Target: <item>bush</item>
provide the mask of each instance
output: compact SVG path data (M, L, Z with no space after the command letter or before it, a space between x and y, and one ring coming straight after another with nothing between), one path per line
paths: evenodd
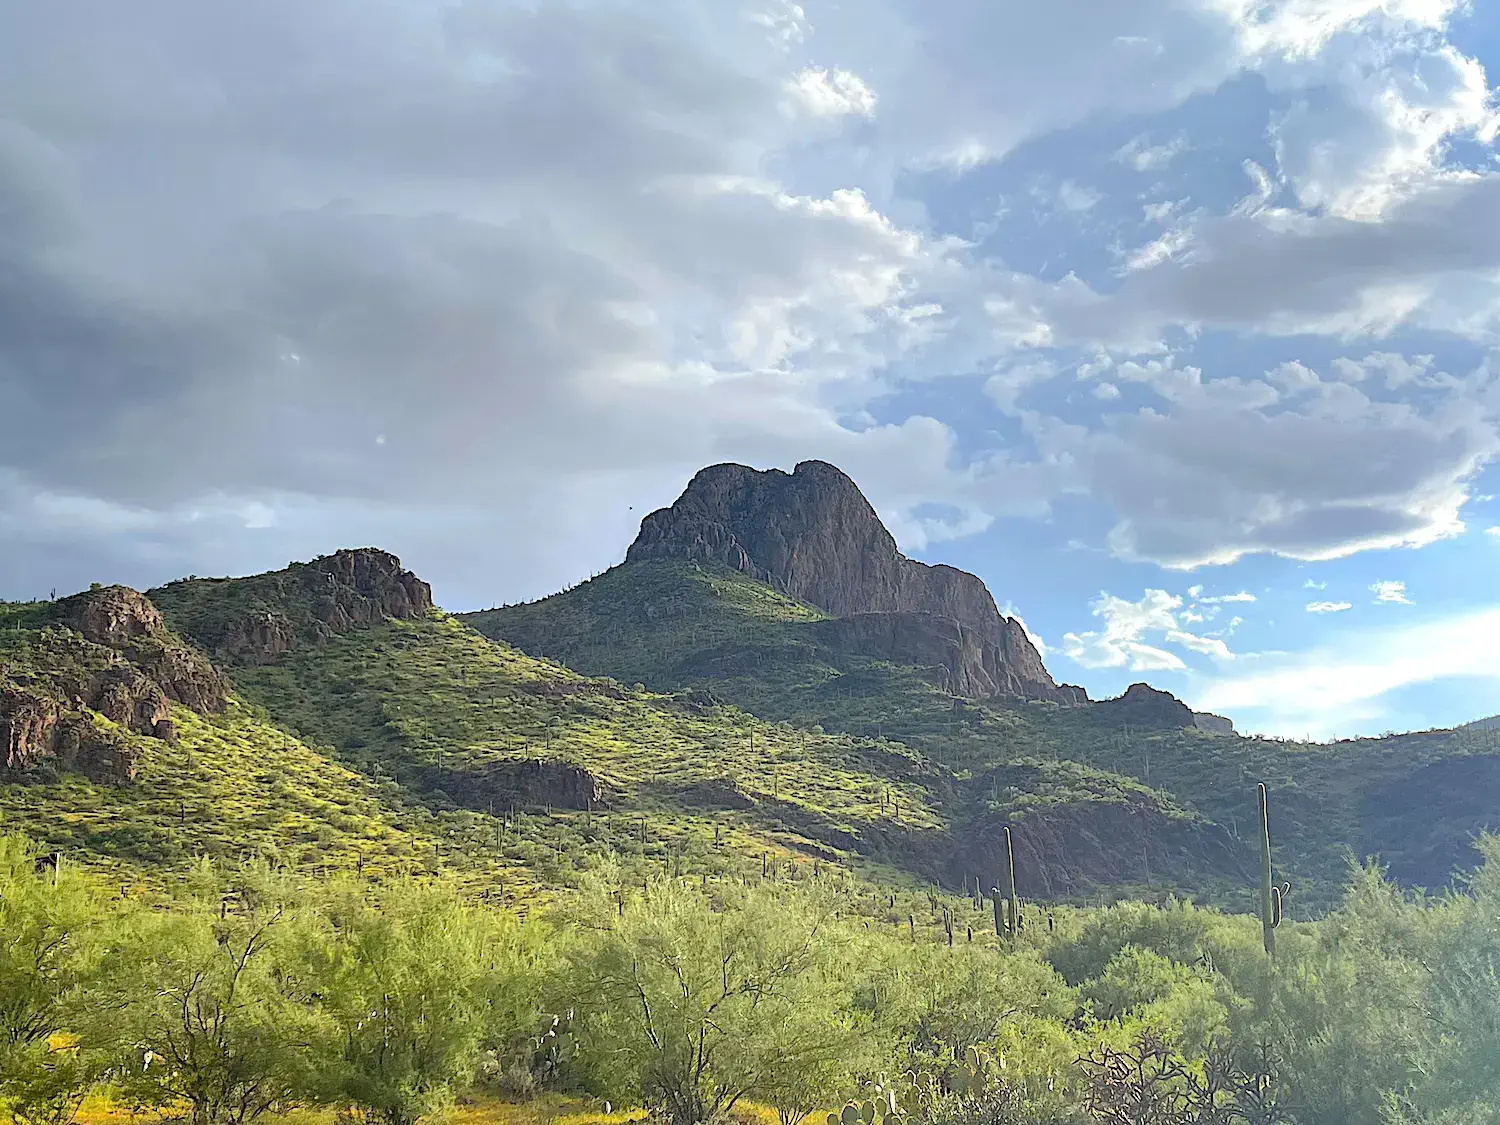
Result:
M679 881L659 880L615 910L611 897L612 868L592 879L577 916L582 929L569 954L595 1086L621 1099L636 1098L677 1125L691 1125L720 1118L748 1095L777 1106L789 1120L809 1109L818 1091L843 1086L867 1028L851 1007L830 905L813 890L765 889L727 891L729 902L718 902Z
M301 901L299 888L257 865L226 876L204 861L194 870L186 896L169 911L137 914L121 935L92 1014L110 1036L119 1063L116 1080L123 1097L138 1110L171 1111L184 1104L193 1125L241 1125L267 1113L316 1099L319 1053L331 1030L313 1001L322 986L302 957L302 933L316 921Z

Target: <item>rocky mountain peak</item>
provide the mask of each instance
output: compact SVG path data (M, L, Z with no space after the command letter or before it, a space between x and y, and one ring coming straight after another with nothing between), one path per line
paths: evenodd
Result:
M1016 686L1019 694L1071 703L1085 701L1082 689L1056 686L1020 623L1001 615L988 589L977 576L949 566L925 564L904 556L864 495L845 473L824 461L804 461L789 474L777 469L761 471L737 464L719 464L699 471L673 506L649 513L627 555L627 563L659 559L700 559L721 562L840 618L873 614L929 615L951 620L973 635L976 659L991 666L984 676L958 678ZM860 631L873 636L920 635L925 647L933 647L933 628L908 620L901 629L884 628L867 621ZM956 633L950 649L966 645Z
M388 618L415 620L434 611L430 586L402 566L397 556L375 548L343 549L305 563L295 563L283 570L246 578L188 579L150 591L174 626L228 663L254 665L274 662L285 652L301 645L323 645L337 635L373 626Z
M1154 688L1142 681L1129 686L1121 696L1100 702L1096 705L1119 713L1124 720L1146 726L1162 726L1184 728L1194 727L1212 734L1234 734L1234 728L1231 721L1221 716L1195 712L1169 692Z

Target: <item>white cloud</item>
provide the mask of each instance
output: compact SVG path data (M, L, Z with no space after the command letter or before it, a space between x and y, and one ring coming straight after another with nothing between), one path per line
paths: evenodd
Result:
M1480 607L1466 613L1377 632L1343 633L1332 645L1303 653L1258 659L1252 670L1214 678L1192 693L1192 707L1231 716L1241 729L1300 735L1308 731L1319 737L1360 729L1371 734L1385 727L1386 706L1381 698L1396 690L1454 677L1473 677L1500 684L1500 607Z
M1134 138L1114 153L1114 159L1133 168L1139 172L1155 171L1164 168L1189 147L1186 137L1181 135L1170 141L1160 144L1152 144L1149 137L1144 134Z
M1500 526L1492 526L1485 529L1486 534L1493 537L1500 538Z
M0 270L25 297L0 310L0 411L11 423L3 461L33 491L165 518L229 495L242 522L284 532L283 493L366 510L378 499L421 526L432 497L495 505L497 551L552 534L568 541L565 564L505 554L497 582L607 560L620 544L574 532L549 505L571 497L618 539L631 529L604 508L623 496L669 494L704 461L831 458L858 477L909 547L981 530L998 514L1044 515L1060 497L1089 494L1114 511L1109 547L1119 556L1190 568L1265 552L1312 560L1455 535L1472 478L1497 452L1494 382L1446 374L1438 358L1358 349L1317 369L1291 358L1268 371L1185 363L1162 344L1225 328L1252 337L1310 332L1356 335L1408 324L1482 338L1500 328L1500 174L1454 174L1439 167L1451 140L1491 131L1483 71L1446 41L1447 0L1084 0L1077 5L751 4L518 5L486 0L445 7L267 0L228 20L216 6L168 0L131 12L104 0L7 8L0 30ZM912 171L942 167L955 178L1071 123L1164 111L1251 70L1292 110L1275 123L1275 164L1262 157L1262 126L1221 138L1148 122L1134 139L1042 173L1080 230L1100 231L1122 271L1097 292L1069 267L1078 242L1030 276L934 229L939 212ZM948 403L876 425L877 404L932 373L974 378L1023 433L974 452L978 424ZM1215 215L1178 183L1201 140L1244 166L1253 188L1231 213ZM1031 409L1074 363L1079 345L1096 380L1062 418ZM1116 202L1160 227L1107 231ZM1136 640L1127 661L1178 658ZM470 549L465 510L449 547ZM918 517L934 501L953 514Z
M1500 387L1485 367L1461 378L1437 377L1422 395L1399 401L1343 380L1316 380L1304 365L1277 368L1283 381L1305 388L1293 397L1267 379L1212 374L1169 357L1116 363L1112 382L1134 384L1159 400L1131 412L1107 416L1097 425L1032 416L1027 429L1044 462L1059 467L1059 484L1110 504L1118 517L1107 543L1117 556L1184 569L1232 562L1248 554L1269 553L1310 561L1338 558L1368 549L1422 546L1460 534L1473 478L1500 450L1491 397L1500 405Z
M1406 595L1405 582L1386 580L1376 582L1370 585L1369 590L1375 594L1375 601L1381 603L1412 604Z
M1187 666L1179 656L1147 641L1159 636L1162 642L1224 660L1234 659L1234 655L1220 638L1193 634L1180 627L1178 610L1183 606L1183 599L1159 589L1148 589L1139 601L1131 602L1105 593L1091 603L1091 613L1104 621L1104 630L1064 634L1063 653L1082 666L1093 669L1127 667L1133 671L1183 671ZM1202 620L1183 613L1182 620Z
M1315 601L1306 604L1306 612L1316 614L1326 614L1346 611L1352 608L1352 603L1346 602L1322 601Z
M1126 273L1154 268L1186 255L1193 248L1193 232L1188 226L1169 230L1154 240L1129 252L1125 257L1121 267Z
M850 71L837 69L832 71L820 68L807 68L788 80L788 90L803 109L816 116L832 117L848 115L873 116L877 101L876 95L859 75Z
M1104 197L1099 191L1078 184L1071 180L1064 180L1058 188L1058 200L1064 209L1071 212L1085 212L1096 206Z
M1304 584L1304 589L1309 589L1322 590L1327 588L1327 582L1320 582L1308 577Z
M1165 639L1169 642L1183 647L1222 660L1234 659L1234 655L1228 648L1226 642L1218 637L1196 635L1179 630L1168 630L1165 634Z
M1257 599L1255 595L1245 591L1241 591L1233 594L1200 597L1196 600L1203 604L1244 603L1255 602Z

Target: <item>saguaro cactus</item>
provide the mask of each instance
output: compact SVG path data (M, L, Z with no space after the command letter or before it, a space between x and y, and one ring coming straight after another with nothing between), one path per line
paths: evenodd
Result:
M1275 957L1275 931L1282 921L1285 901L1292 891L1290 881L1277 886L1273 881L1268 812L1268 791L1264 782L1257 785L1260 834L1260 915L1263 937L1263 945L1268 956Z
M1010 826L1006 826L1003 831L1005 850L1006 891L1008 900L1008 918L1009 930L1013 935L1019 932L1020 922L1020 913L1015 878L1013 839Z

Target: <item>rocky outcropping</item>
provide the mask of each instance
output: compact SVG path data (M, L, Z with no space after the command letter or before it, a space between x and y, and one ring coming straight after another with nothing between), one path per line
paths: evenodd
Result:
M605 793L598 779L585 768L561 760L513 759L489 762L469 769L450 771L434 768L424 771L420 780L425 788L442 790L456 803L463 807L499 813L510 808L548 807L577 810L598 809L605 805Z
M119 652L135 668L114 670L117 683L94 686L86 693L93 698L89 705L130 728L152 734L148 727L115 718L125 702L110 703L99 694L107 689L112 700L135 699L131 706L141 715L157 712L159 720L166 720L167 700L175 701L203 714L223 711L231 688L227 680L203 654L187 646L169 632L163 616L151 599L127 586L99 587L58 601L55 618L90 642ZM147 703L151 688L160 699Z
M188 647L168 630L159 610L147 597L125 586L96 587L55 603L47 620L22 650L24 663L0 662L0 774L39 776L75 771L99 782L123 784L133 779L138 751L127 735L137 734L175 742L177 733L170 714L173 701L204 714L223 710L231 687L204 655ZM108 720L115 730L96 722L93 714Z
M395 555L373 548L343 550L278 571L241 579L188 579L151 591L175 626L227 663L246 665L272 664L285 653L303 645L322 646L338 635L376 625L387 619L417 619L434 611L430 586L405 569Z
M1121 696L1096 703L1094 707L1107 712L1121 721L1144 726L1187 728L1197 726L1194 712L1174 696L1142 682L1130 685Z
M1120 721L1144 727L1195 728L1210 734L1231 735L1236 734L1232 721L1219 715L1195 712L1171 694L1142 682L1130 685L1121 696L1097 702L1095 706L1111 714Z
M138 756L126 740L95 725L85 714L68 709L47 693L11 685L0 686L0 776L33 776L39 773L80 773L91 780L106 784L125 784L133 780Z
M1210 713L1193 712L1194 724L1198 729L1211 734L1234 735L1236 732L1232 721L1225 717Z
M932 566L906 558L854 482L830 463L811 461L798 464L790 475L780 470L759 471L737 464L715 465L699 472L673 506L648 514L627 556L627 563L658 559L704 559L728 565L842 619L856 615L924 615L951 620L975 637L966 643L957 629L948 632L960 649L978 657L953 665L955 679L980 685L999 684L1010 694L1072 702L1081 701L1081 689L1063 689L1055 684L1020 623L1002 616L985 584L977 576L945 565ZM875 639L923 634L917 650L947 647L933 630L894 620L884 623L869 621L848 627L848 637L865 629Z
M1016 695L1073 705L1086 700L1083 689L1020 678L1014 646L999 644L958 620L930 613L862 613L815 623L808 627L820 643L836 651L851 652L930 670L935 684L951 694L974 698L1002 695ZM1024 631L1016 630L1024 641Z

